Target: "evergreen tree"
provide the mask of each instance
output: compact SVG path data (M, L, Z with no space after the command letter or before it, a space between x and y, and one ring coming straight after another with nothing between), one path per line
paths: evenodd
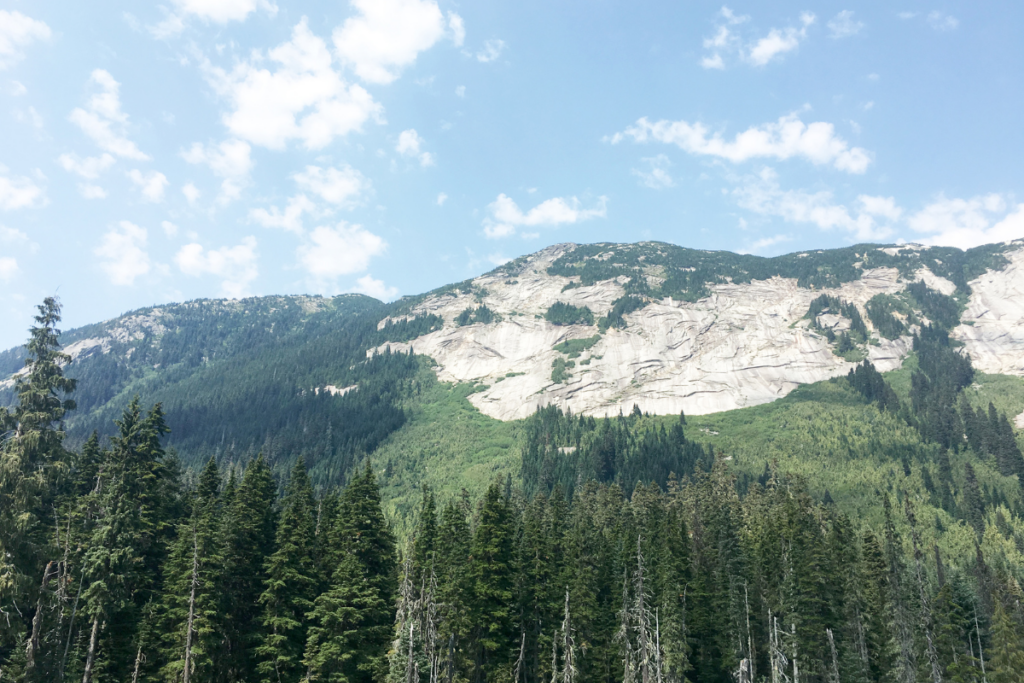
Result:
M223 565L220 528L221 518L220 493L221 477L215 459L211 457L201 473L195 490L190 497L191 514L187 520L178 526L177 536L169 555L162 603L163 675L167 680L202 681L215 679L219 662L223 661L223 639L220 632L220 598L218 591Z
M142 609L155 595L163 553L162 544L165 506L164 481L169 474L163 463L164 454L160 441L168 432L159 403L144 418L136 396L117 422L118 433L102 456L99 479L95 486L96 515L83 559L83 615L90 621L90 640L84 667L86 678L124 678L137 655L136 632Z
M991 683L1024 683L1024 628L1019 624L1015 623L1010 614L1004 607L1001 602L997 600L992 625L992 645L989 651L988 676Z
M394 541L383 515L375 476L367 460L364 472L353 477L343 492L333 533L340 549L335 555L338 561L329 589L317 598L309 618L311 623L304 659L311 681L345 681L353 683L384 679L387 673L387 651L395 616L394 605L397 577Z
M67 476L69 455L64 446L64 418L75 406L75 402L66 397L76 389L76 381L64 376L64 369L72 358L61 351L59 324L61 308L57 298L47 297L39 308L28 342L24 373L15 378L16 405L11 409L0 407L0 562L0 613L8 616L0 620L0 643L18 641L30 630L26 653L29 668L38 648L38 624L33 624L36 612L45 609L49 583L55 575L53 565L61 555L51 534L52 509Z
M472 603L475 624L472 680L476 683L499 680L510 671L511 658L518 635L515 631L513 558L514 528L511 512L498 484L494 482L488 489L480 509L479 518L473 537L470 572L473 589Z
M316 505L303 458L298 458L292 470L281 504L281 512L276 534L276 550L267 560L265 568L266 577L265 588L259 599L262 610L263 638L256 651L260 662L258 668L263 680L269 683L297 683L306 672L302 662L307 639L307 623L306 614L312 610L318 591L319 577L315 562L316 542L315 514Z
M222 579L220 585L220 608L224 655L218 675L218 680L248 683L256 679L256 649L263 638L261 616L258 600L267 582L266 563L273 552L276 521L274 510L276 486L265 460L261 454L245 468L241 483L234 492L230 492L230 483L224 494Z

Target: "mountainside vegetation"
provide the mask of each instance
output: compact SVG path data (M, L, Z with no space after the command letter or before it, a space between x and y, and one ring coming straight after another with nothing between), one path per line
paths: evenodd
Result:
M803 386L773 403L708 415L647 415L639 409L598 419L547 406L525 420L504 423L481 414L468 400L483 385L441 383L427 357L381 348L384 343L411 340L445 325L437 315L408 316L409 300L387 306L365 297L284 297L160 307L61 336L59 302L45 300L26 346L0 355L0 372L23 370L0 396L0 513L0 681L155 681L575 682L790 681L880 683L1018 681L1024 655L1024 455L1011 419L1024 412L1024 379L978 373L952 337L971 273L1002 258L997 247L946 254L921 249L893 256L871 247L762 260L647 244L579 247L559 269L630 278L626 293L594 332L627 323L624 314L665 290L648 268L662 251L661 276L712 269L715 278L800 270L805 287L845 275L845 259L941 271L959 287L951 298L921 285L867 307L873 329L913 324L913 350L898 371L882 374L864 360L848 376ZM601 334L559 344L561 371L568 374ZM822 296L807 317L835 313L868 329L855 307ZM488 313L467 308L469 325Z

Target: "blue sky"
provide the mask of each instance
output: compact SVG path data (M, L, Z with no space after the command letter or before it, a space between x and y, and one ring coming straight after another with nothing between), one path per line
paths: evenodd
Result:
M693 2L366 0L285 3L279 0L167 0L163 3L0 1L0 348L22 342L35 304L50 293L62 296L67 327L105 319L139 306L204 297L361 291L386 300L474 276L503 261L560 242L661 240L692 247L774 254L867 241L911 241L966 246L1024 236L1022 95L1024 10L1019 3L860 2Z

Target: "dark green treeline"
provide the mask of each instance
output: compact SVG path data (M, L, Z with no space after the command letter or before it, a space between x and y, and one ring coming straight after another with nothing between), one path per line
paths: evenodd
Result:
M552 415L538 435L565 428L558 444L579 436L575 465L598 468L592 476L576 476L569 498L558 472L543 466L553 451L538 448L536 494L526 498L511 482L491 485L482 501L438 500L427 490L408 546L399 551L381 507L376 477L369 464L355 469L344 489L316 496L301 457L284 483L276 481L262 456L226 473L212 460L197 474L184 473L162 444L169 430L160 406L127 405L110 440L91 439L77 452L64 448L63 419L74 406L58 341L59 306L47 299L32 331L27 371L17 383L18 405L0 414L0 680L59 681L429 683L652 682L801 681L814 683L1019 682L1024 668L1024 595L1011 574L976 551L973 562L953 564L922 543L911 495L885 501L885 524L873 531L810 496L800 480L774 471L740 490L724 463L682 435L682 424L639 441L629 430L631 416L601 427ZM1003 428L998 417L976 436L997 454Z

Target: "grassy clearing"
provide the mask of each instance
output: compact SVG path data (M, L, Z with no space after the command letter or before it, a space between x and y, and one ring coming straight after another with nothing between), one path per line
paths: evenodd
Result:
M471 499L476 499L495 478L517 477L519 469L519 452L515 434L519 424L512 422L503 422L484 415L469 402L468 396L475 392L474 385L437 382L435 374L425 363L417 378L421 391L406 400L404 408L411 414L408 423L391 436L372 455L375 470L379 473L386 513L401 531L419 506L422 484L430 486L442 501L465 490Z

